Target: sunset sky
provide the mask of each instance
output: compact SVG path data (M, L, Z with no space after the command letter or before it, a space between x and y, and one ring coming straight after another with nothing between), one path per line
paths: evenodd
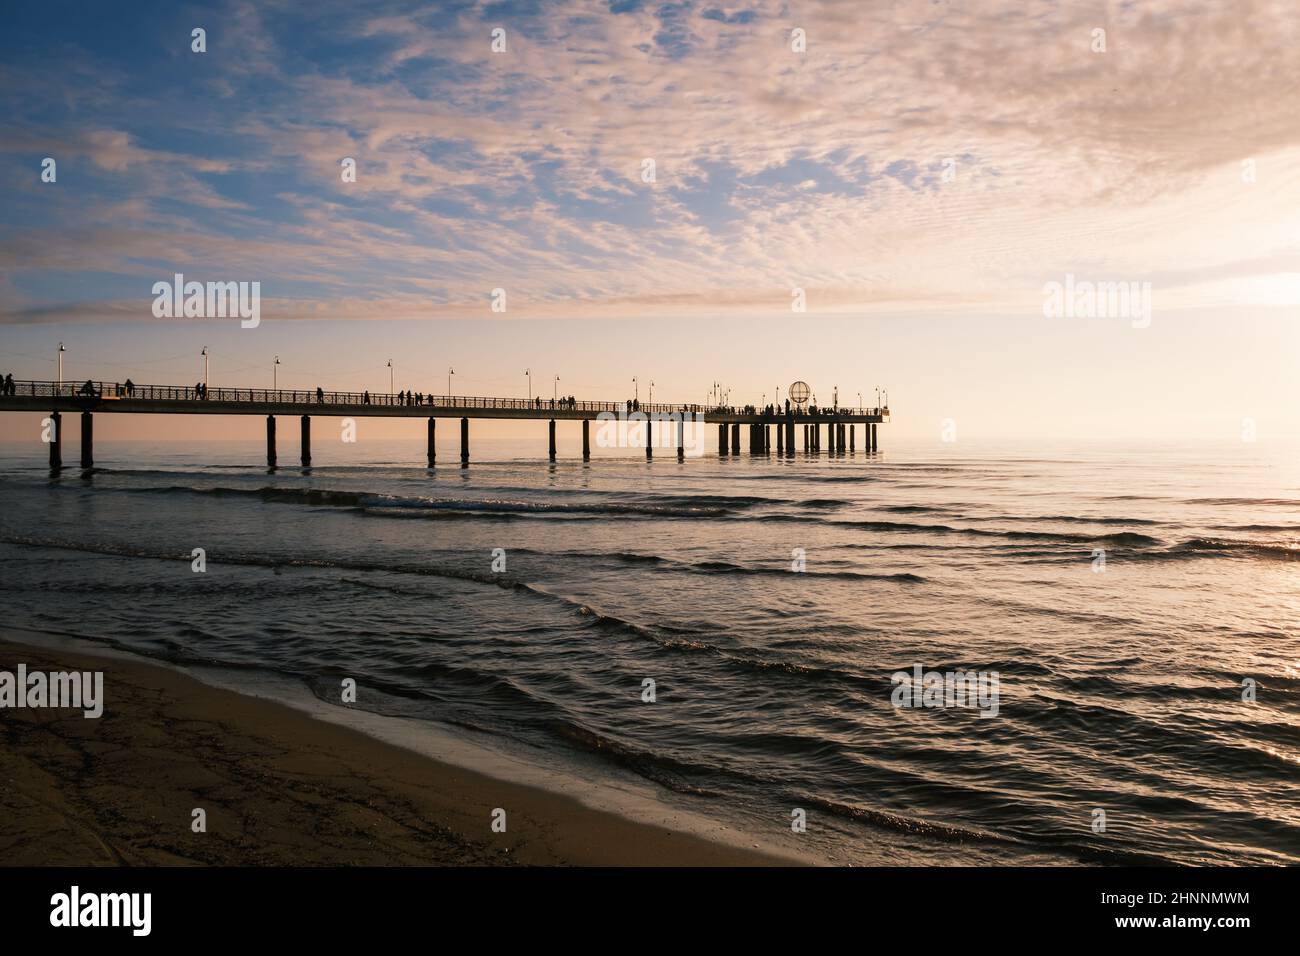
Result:
M631 396L633 375L667 401L703 402L715 379L731 387L734 403L760 402L798 378L848 404L888 387L896 435L935 436L949 417L970 437L1237 438L1244 417L1256 420L1261 440L1300 438L1296 377L1300 341L1300 12L1292 0L1141 2L812 2L318 3L42 4L10 8L0 40L0 373L51 380L58 341L67 343L66 377L191 384L202 376L201 347L210 348L213 385L269 386L276 354L282 386L386 390L392 358L398 387L443 392L451 365L456 393L524 395L531 367L536 391L610 400ZM188 279L261 282L261 326L242 330L236 319L154 319L151 286L180 272ZM1150 327L1123 317L1044 317L1044 285L1067 279L1150 283ZM187 425L137 419L113 424L110 436L187 434ZM26 420L0 415L0 439L30 438ZM256 437L238 422L207 430L215 437ZM191 52L193 28L206 29L207 53ZM41 182L43 158L57 160L57 181ZM342 158L356 159L356 182L341 181ZM506 313L490 309L496 288L506 290ZM796 288L808 310L791 310Z

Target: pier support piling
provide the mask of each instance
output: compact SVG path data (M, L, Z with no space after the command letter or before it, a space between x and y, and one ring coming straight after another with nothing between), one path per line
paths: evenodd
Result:
M267 466L272 469L276 467L277 462L276 449L276 421L274 415L268 415L266 422L267 448L266 450L267 458Z
M850 452L855 452L855 425L849 423L848 430L849 448Z
M584 419L582 422L582 456L584 461L589 461L591 456L590 453L590 420Z
M301 466L304 468L309 468L311 464L311 420L309 415L303 415L301 418Z
M779 423L776 430L777 436L777 452L778 456L784 456L785 450L785 441L784 443L785 427Z
M93 468L93 414L88 411L83 411L81 418L80 449L80 464L83 469Z
M467 467L469 462L469 419L463 416L460 421L461 445L461 467Z
M871 424L868 426L870 433L870 451L874 452L878 450L877 424Z
M684 416L678 418L677 423L677 458L679 462L684 461L685 455L685 423Z
M725 423L719 425L719 457L725 457L728 452L728 444L727 440L728 432L728 427Z
M651 460L653 456L653 445L654 441L653 434L653 420L648 416L645 423L645 456L647 460Z
M436 457L436 447L435 443L436 431L436 419L430 416L427 421L427 466L432 469L435 465Z
M62 456L61 452L62 438L62 431L61 412L52 412L49 417L51 424L51 432L49 446L49 466L51 470L58 470L62 468Z
M786 452L787 456L793 456L795 452L795 426L793 417L788 417L785 425L786 439Z
M552 418L549 422L549 459L552 463L556 461L556 421Z
M827 424L828 453L833 456L836 452L836 433L837 425L833 421Z
M731 442L731 451L733 455L740 455L740 424L736 423L732 425Z

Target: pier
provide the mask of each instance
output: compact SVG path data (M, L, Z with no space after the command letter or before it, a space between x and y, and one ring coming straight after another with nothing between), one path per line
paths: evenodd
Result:
M862 452L878 452L878 426L889 421L889 408L708 406L688 404L526 399L444 395L380 394L365 392L140 385L93 381L80 384L15 380L12 393L0 395L0 411L44 413L47 418L50 469L63 468L62 424L65 415L80 414L80 465L92 469L94 461L93 432L94 414L241 415L265 417L267 467L277 467L277 417L299 417L300 463L305 468L311 465L311 420L313 416L346 417L422 418L427 420L427 465L434 467L437 419L459 419L460 465L470 464L470 419L522 419L548 422L549 460L556 461L556 421L582 422L582 459L591 458L590 422L611 415L626 418L646 430L645 455L653 459L652 428L675 428L677 459L685 458L685 426L687 420L718 428L718 457L740 456L743 427L750 455L772 455L774 431L776 456L794 457L799 436L804 454L821 454L823 434L828 456L857 451L857 425L862 425Z

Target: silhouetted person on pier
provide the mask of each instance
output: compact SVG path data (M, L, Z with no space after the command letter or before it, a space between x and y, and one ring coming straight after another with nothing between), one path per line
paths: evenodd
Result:
M316 389L316 395L318 403L323 403L324 397L323 388L319 386Z
M10 373L5 376L4 383L4 394L9 395L15 395L15 386L12 374Z
M367 405L371 403L370 396L368 390L363 392L363 399L362 403Z
M133 396L134 388L134 384L132 380L128 378L124 384L125 386L126 393L128 397Z
M93 383L91 380L87 380L80 390L80 394L91 397L95 396L95 388Z

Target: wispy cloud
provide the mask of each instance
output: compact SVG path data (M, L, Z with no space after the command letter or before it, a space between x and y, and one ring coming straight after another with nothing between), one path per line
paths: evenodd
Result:
M0 90L8 117L0 162L13 191L0 257L8 277L0 307L11 322L59 316L148 319L150 279L173 271L262 280L269 317L487 316L490 290L507 288L512 316L788 312L792 286L806 289L811 310L1036 309L1043 277L1088 270L1128 278L1211 273L1243 284L1295 261L1300 239L1288 214L1300 198L1298 19L1290 2L1190 0L1128 4L1034 2L936 3L590 3L363 4L227 4L201 16L176 14L159 23L119 10L88 18L56 42L23 22L0 45L8 64ZM191 19L208 29L208 53L189 52ZM58 159L58 184L38 182L42 157ZM342 158L357 160L357 182L340 181ZM505 30L505 52L491 52L492 29ZM51 54L76 64L68 72L48 70ZM806 33L806 53L790 49L793 29ZM1094 52L1095 30L1105 30L1106 51ZM655 181L643 181L644 160L654 160Z

